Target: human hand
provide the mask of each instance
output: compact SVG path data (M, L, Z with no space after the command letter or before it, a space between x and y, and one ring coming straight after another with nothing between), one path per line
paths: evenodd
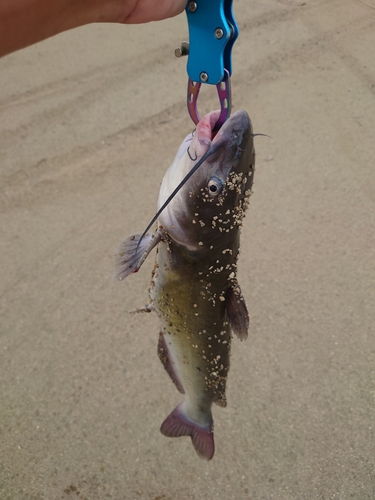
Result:
M123 0L115 2L120 8L119 17L111 22L118 22L128 24L146 23L152 21L156 21L172 17L182 12L186 6L186 0ZM103 5L109 2L105 0ZM116 9L113 12L114 15Z
M67 30L91 23L101 22L131 24L136 24L165 19L176 15L182 12L186 5L186 0L0 0L0 57L17 50Z

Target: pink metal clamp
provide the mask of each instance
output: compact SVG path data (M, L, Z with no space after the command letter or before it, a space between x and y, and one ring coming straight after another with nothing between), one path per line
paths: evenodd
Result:
M220 103L221 112L218 120L214 127L214 131L217 131L227 119L230 115L231 109L231 88L229 72L225 69L225 75L223 81L216 85ZM200 120L197 108L197 100L201 85L201 82L195 82L189 78L188 82L187 103L188 110L191 118L196 125Z

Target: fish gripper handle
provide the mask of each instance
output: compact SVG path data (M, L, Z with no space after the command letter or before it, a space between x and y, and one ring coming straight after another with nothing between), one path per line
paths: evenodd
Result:
M187 71L189 77L192 81L210 84L217 85L226 79L226 74L225 69L231 76L232 72L232 67L231 54L233 45L238 36L239 32L232 10L232 0L198 0L196 1L188 1L186 8L186 12L189 31L189 41Z

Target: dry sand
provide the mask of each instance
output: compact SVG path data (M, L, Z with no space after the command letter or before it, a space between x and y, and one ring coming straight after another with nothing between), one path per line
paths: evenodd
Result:
M146 303L152 260L147 261L140 272L119 286L111 280L112 255L118 241L129 233L143 230L153 214L160 182L182 139L193 128L185 107L186 61L174 59L173 50L187 35L185 16L149 26L94 25L66 33L0 60L0 207L1 211L0 270L0 500L94 500L307 499L375 499L375 13L373 0L234 1L234 7L241 34L234 48L233 107L248 110L256 130L272 138L257 137L257 169L253 196L243 232L239 278L252 318L249 339L243 344L234 339L227 409L214 408L216 453L211 463L198 459L188 438L167 439L158 432L161 422L181 399L155 355L159 324L155 315L131 315L127 312ZM201 113L218 107L215 92L205 91L200 100Z

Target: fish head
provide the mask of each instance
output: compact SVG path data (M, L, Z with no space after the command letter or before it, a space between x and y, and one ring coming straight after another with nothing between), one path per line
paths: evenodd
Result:
M199 122L195 131L187 136L181 145L174 161L164 176L159 194L158 209L162 206L173 191L205 154L210 154L185 183L159 216L159 225L163 227L174 241L192 250L207 250L215 239L225 240L233 237L233 230L238 232L246 209L252 186L255 160L252 125L247 113L241 110L230 116L216 133L214 129L219 116L219 111L210 112Z

